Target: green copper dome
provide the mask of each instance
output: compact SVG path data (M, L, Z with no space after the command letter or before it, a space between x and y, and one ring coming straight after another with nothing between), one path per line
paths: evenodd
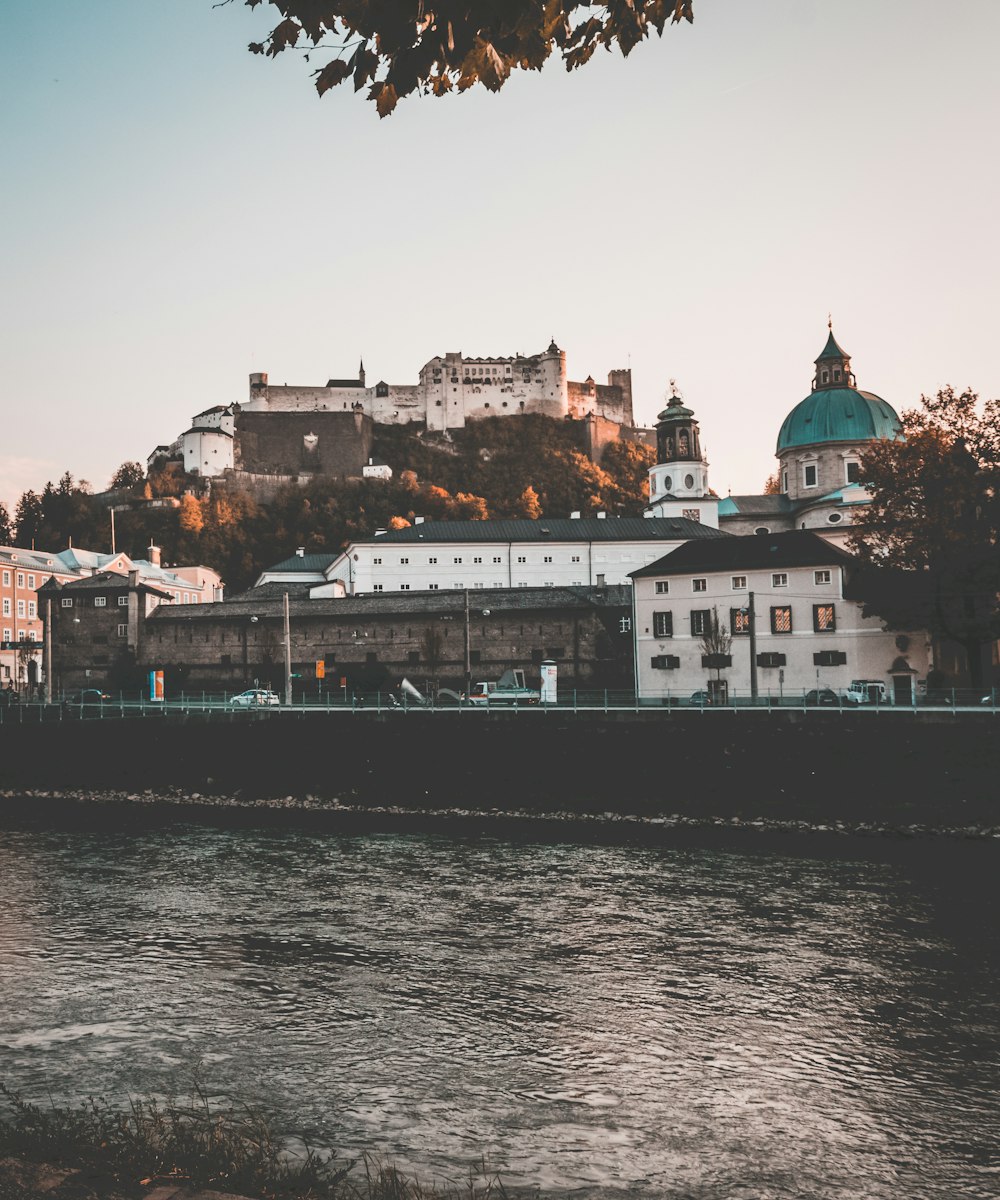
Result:
M892 406L876 395L849 387L825 387L811 393L792 410L782 424L777 441L777 454L794 447L831 442L861 442L884 438L893 439L897 437L901 427L899 419Z

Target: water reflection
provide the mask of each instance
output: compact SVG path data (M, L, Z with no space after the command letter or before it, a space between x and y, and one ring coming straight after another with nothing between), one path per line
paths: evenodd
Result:
M996 848L976 842L897 847L839 843L827 858L758 840L738 851L707 846L549 845L413 836L334 836L174 827L115 834L17 828L0 831L0 1075L27 1094L48 1089L71 1097L179 1090L198 1061L211 1088L275 1108L296 1129L347 1151L376 1148L423 1175L458 1177L483 1152L509 1181L604 1196L880 1198L996 1195L1000 958L995 927Z

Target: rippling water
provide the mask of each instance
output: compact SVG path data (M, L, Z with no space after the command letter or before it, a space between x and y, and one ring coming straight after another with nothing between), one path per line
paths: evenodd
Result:
M507 1182L591 1196L632 1195L721 1200L995 1197L999 1195L1000 959L996 920L998 846L973 842L883 843L815 838L792 844L751 836L740 847L551 844L434 836L345 836L173 826L116 833L12 827L0 832L0 1077L26 1096L183 1092L197 1063L210 1090L265 1104L288 1125L348 1153L375 1149L426 1179L456 1179L483 1154Z

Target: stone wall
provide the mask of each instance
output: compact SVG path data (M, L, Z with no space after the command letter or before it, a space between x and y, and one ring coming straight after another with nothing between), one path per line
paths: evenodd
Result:
M236 471L267 475L306 476L315 474L340 479L359 478L372 451L373 425L371 418L355 412L284 412L280 414L244 411L237 414L234 462Z

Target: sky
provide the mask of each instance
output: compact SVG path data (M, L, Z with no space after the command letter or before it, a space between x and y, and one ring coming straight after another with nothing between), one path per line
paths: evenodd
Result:
M713 486L721 495L762 490L783 416L809 392L814 362L826 339L828 313L862 387L904 410L946 384L1000 396L997 318L1000 93L995 86L1000 7L996 0L838 0L695 0L695 24L669 27L628 56L603 52L571 75L556 60L540 73L516 72L500 92L406 99L386 120L347 84L317 98L309 72L326 60L287 53L272 61L246 52L279 20L276 9L198 0L8 3L0 7L0 130L4 149L2 287L3 436L0 440L0 500L12 508L20 493L68 472L102 490L118 465L173 440L204 407L244 400L250 372L267 371L272 382L312 385L353 374L363 356L368 379L413 384L423 362L452 350L475 356L541 352L553 337L565 351L571 380L631 365L637 424L652 426L673 380L699 418Z

